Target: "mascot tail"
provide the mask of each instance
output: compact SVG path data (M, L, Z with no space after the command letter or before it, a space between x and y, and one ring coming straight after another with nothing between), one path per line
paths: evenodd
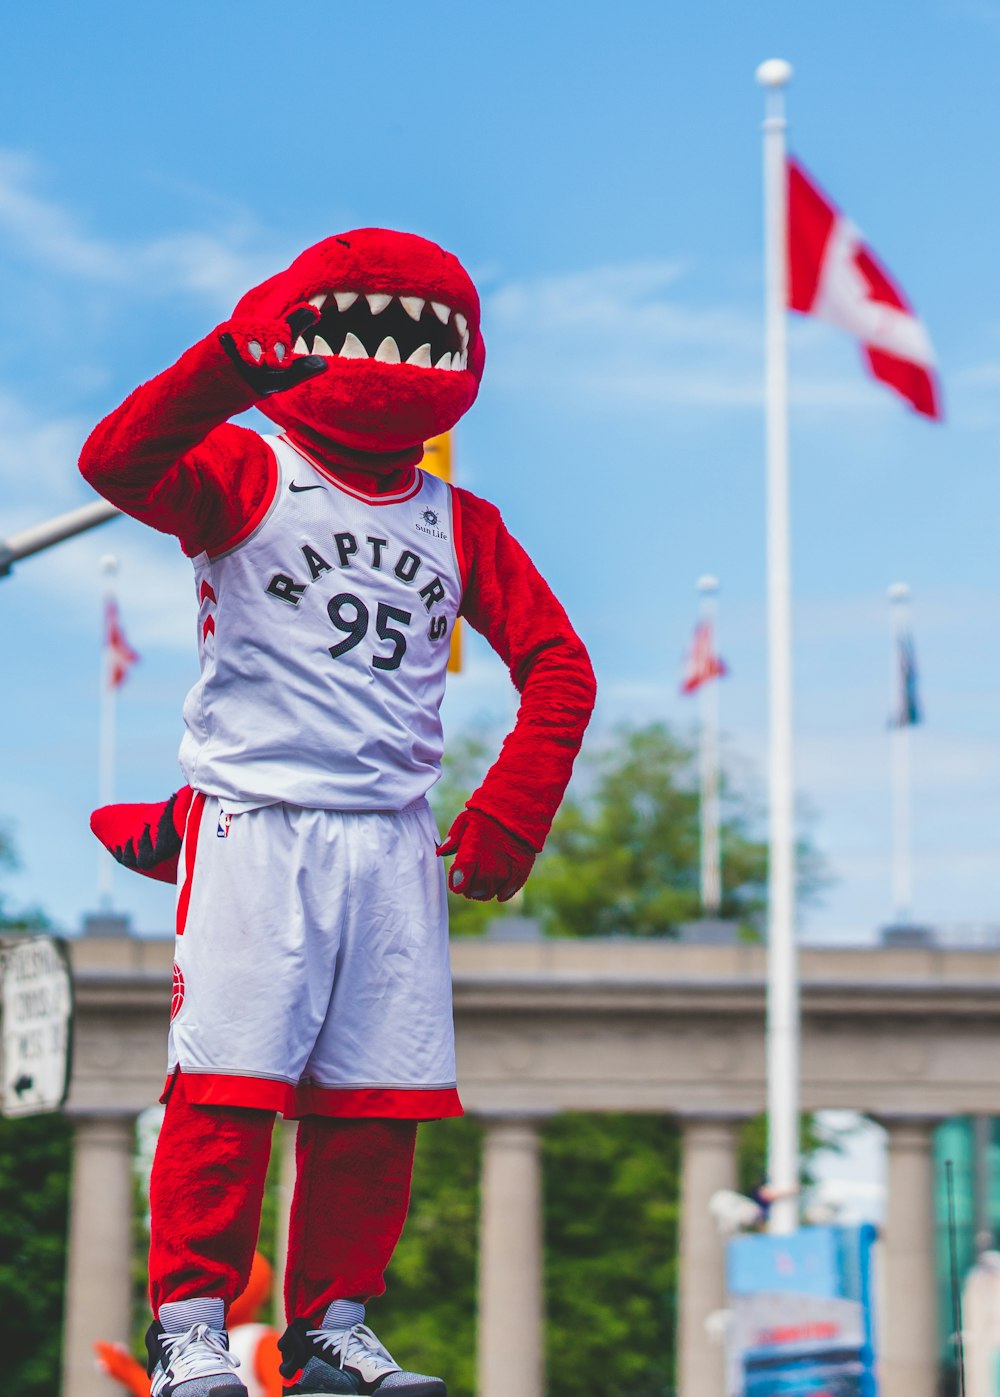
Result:
M146 876L168 883L176 882L184 829L193 794L192 788L185 786L164 801L157 803L108 805L94 811L90 822L93 833L119 863Z

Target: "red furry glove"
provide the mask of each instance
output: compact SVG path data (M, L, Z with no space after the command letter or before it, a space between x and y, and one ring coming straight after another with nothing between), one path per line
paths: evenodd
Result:
M536 857L536 852L499 822L477 810L466 808L456 818L444 841L437 850L439 856L456 855L448 879L451 890L473 900L489 900L495 896L501 902L509 900L526 882Z
M260 397L288 390L324 371L328 367L324 356L295 353L293 347L303 332L319 320L321 314L313 305L306 303L291 308L286 319L257 325L231 320L219 337L221 344L243 378Z

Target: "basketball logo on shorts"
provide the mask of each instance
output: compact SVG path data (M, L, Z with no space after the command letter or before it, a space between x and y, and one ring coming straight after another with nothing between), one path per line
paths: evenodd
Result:
M179 1012L183 1004L185 987L182 972L175 961L173 967L173 974L170 1021L172 1021Z
M231 813L220 811L217 829L217 838L228 838L229 834L232 817Z

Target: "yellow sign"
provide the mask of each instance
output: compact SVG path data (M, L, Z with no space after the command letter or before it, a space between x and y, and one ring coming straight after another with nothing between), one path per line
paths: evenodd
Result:
M421 463L422 469L452 484L452 444L451 433L447 432L431 439L425 443L423 459ZM461 621L457 618L451 639L451 647L448 668L450 672L460 672L462 667L462 648Z

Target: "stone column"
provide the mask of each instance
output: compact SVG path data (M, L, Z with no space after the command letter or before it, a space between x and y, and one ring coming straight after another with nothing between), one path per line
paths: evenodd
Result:
M881 1119L888 1133L888 1201L883 1253L884 1273L881 1294L884 1298L884 1314L875 1314L881 1397L933 1397L938 1388L938 1322L936 1302L936 1262L934 1221L932 1133L936 1121L928 1119Z
M725 1346L710 1339L704 1327L708 1315L726 1307L725 1245L708 1207L712 1195L720 1189L735 1189L737 1182L737 1148L741 1119L724 1116L697 1115L681 1119L682 1149L679 1268L678 1383L679 1397L725 1397Z
M482 1167L479 1271L478 1348L478 1397L543 1397L544 1379L541 1188L538 1120L522 1116L486 1117Z
M133 1202L133 1172L134 1116L130 1113L76 1115L71 1187L64 1325L63 1392L68 1397L113 1397L119 1386L96 1369L93 1342L98 1339L129 1344L131 1336L132 1297L130 1257Z
M272 1148L279 1151L275 1240L273 1300L276 1327L280 1330L284 1328L284 1280L286 1268L290 1213L296 1178L296 1141L298 1122L293 1120L282 1120L279 1116Z

